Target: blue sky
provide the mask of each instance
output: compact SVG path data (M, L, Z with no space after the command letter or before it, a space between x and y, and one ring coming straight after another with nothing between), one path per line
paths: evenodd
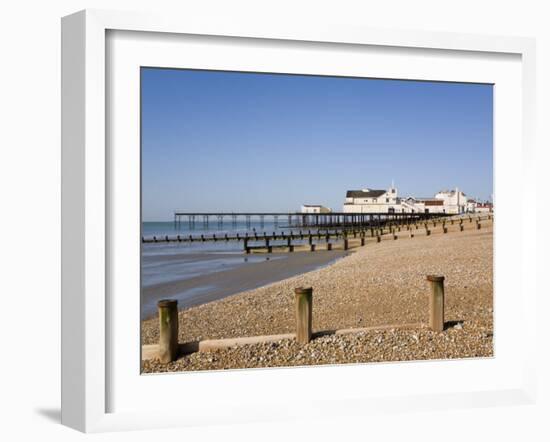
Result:
M487 199L492 195L493 159L493 90L491 85L388 80L142 68L142 208L144 221L172 220L174 209L190 211L295 211L304 203L325 205L341 212L346 190L366 188L388 188L393 178L400 196L431 196L440 189L459 187L469 196Z

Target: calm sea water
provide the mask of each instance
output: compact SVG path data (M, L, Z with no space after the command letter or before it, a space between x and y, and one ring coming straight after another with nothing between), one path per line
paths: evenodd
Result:
M225 270L268 259L284 259L285 255L267 257L259 255L242 255L243 243L238 241L218 241L216 242L194 242L146 243L142 244L142 286L145 287L160 283L174 281ZM243 234L247 232L252 236L255 230L259 235L285 232L286 234L292 230L282 225L276 225L272 222L265 222L262 227L261 222L251 222L249 229L245 222L239 222L234 229L230 222L224 224L223 228L218 228L217 222L211 222L208 229L204 228L202 222L196 222L195 228L190 228L187 223L182 223L178 229L173 222L143 222L142 227L142 237L149 238L154 236L162 237L167 235L171 237L178 235L185 236L191 235L199 237L202 233L206 236L238 233ZM273 241L272 245L283 244L283 241ZM299 232L300 228L293 228L292 231ZM301 241L294 241L295 245Z

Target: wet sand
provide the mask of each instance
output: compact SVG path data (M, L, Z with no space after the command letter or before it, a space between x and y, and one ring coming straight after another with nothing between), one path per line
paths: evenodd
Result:
M334 250L332 251L318 251L314 253L297 252L293 253L279 253L271 255L253 256L247 258L243 255L232 255L236 259L241 260L248 259L252 261L262 259L258 262L250 262L239 267L179 280L159 283L144 287L141 294L142 320L156 315L156 304L158 300L167 298L178 299L178 308L183 309L218 300L234 294L258 288L271 283L289 278L325 266L350 253L342 250ZM155 261L159 262L176 260L182 256L176 255L169 256L151 256L144 258L150 262ZM220 255L210 257L216 259Z

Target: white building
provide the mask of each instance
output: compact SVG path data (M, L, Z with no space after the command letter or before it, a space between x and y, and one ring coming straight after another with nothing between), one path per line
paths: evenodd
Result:
M346 194L346 199L343 208L343 213L390 213L401 210L397 195L397 189L392 186L387 190L371 189L367 188L360 190L349 190Z
M331 209L321 205L302 205L301 208L301 213L313 214L330 213L333 211Z
M465 194L457 188L451 191L440 191L434 197L424 198L417 198L410 196L406 198L399 198L397 190L393 185L387 190L377 190L373 189L351 190L346 192L346 198L343 208L343 212L348 213L440 213L455 214L464 213L472 208Z

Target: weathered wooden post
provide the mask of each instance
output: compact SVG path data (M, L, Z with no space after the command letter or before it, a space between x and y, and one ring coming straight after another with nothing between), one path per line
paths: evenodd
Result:
M398 237L394 232L393 234L393 240L397 240L398 238Z
M295 289L296 324L296 341L301 344L306 344L311 341L312 329L312 293L313 289L310 287L300 287Z
M445 235L448 231L447 227L443 226L443 232Z
M444 276L427 275L427 279L431 285L430 312L430 327L432 330L441 332L444 328Z
M310 251L313 252L315 251L316 245L312 243L310 245Z
M409 236L410 238L414 238L414 234L412 230L411 229Z
M460 226L460 230L461 232L464 231L464 225L462 224L460 224L459 228Z
M346 239L344 239L343 245L343 249L346 250L348 250L348 246L349 246L347 237Z
M476 228L478 231L481 227L481 223L478 221L476 221Z
M330 251L332 250L332 243L327 243L327 250Z
M426 229L426 236L428 236L432 233L431 232L427 227Z
M376 237L377 239L377 243L380 243L381 242L381 238L379 234L378 233Z
M159 316L159 345L158 354L159 358L162 363L168 363L176 360L178 347L178 319L177 300L160 300L157 304Z
M361 237L361 246L365 246L365 237Z

